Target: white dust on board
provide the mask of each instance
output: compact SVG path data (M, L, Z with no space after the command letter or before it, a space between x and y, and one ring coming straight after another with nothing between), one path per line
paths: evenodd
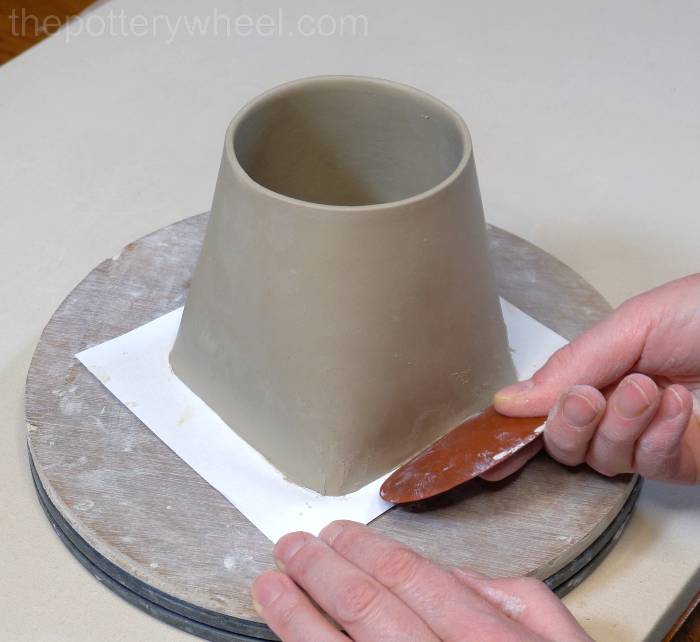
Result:
M66 390L56 389L52 390L53 395L59 398L59 406L62 413L67 416L75 415L80 413L82 409L82 400L75 398L74 394L77 390L77 386L72 386Z
M226 569L230 571L236 569L239 564L243 564L243 566L249 565L254 559L252 555L248 554L241 554L237 555L231 554L226 554L223 559L223 564Z
M91 510L95 505L92 500L83 500L73 505L73 508L79 511L83 511L83 512Z
M577 538L573 535L559 535L557 538L558 540L563 542L568 545L572 544L575 540Z

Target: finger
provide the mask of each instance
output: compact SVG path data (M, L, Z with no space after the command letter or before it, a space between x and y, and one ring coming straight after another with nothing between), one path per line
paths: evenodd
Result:
M683 437L689 425L693 408L693 402L691 394L684 386L676 384L664 389L657 413L650 424L637 441L634 456L634 467L637 472L651 479L692 483L695 478L695 470L691 458L684 456L687 452L683 447Z
M542 440L538 438L501 463L479 476L484 480L494 482L499 481L511 475L521 468L537 454L542 448Z
M414 612L443 640L462 640L470 634L476 639L492 639L491 634L502 633L504 639L517 632L509 621L484 600L465 588L450 572L432 564L400 543L380 535L367 526L349 521L336 521L325 527L319 536L346 559L370 575L400 598Z
M361 641L393 639L408 639L423 642L436 642L438 638L419 617L405 604L378 582L345 559L321 540L307 533L292 533L280 538L274 549L276 559L282 570L298 584L336 621L344 628L353 639Z
M657 410L660 398L657 385L647 376L635 373L624 378L609 398L605 413L592 440L586 459L587 463L600 473L610 476L633 471L635 446L637 440L649 425Z
M685 432L682 443L683 461L682 470L687 471L679 481L683 483L700 484L700 403L696 403L688 426Z
M347 642L348 638L340 632L314 607L310 601L288 576L278 572L271 571L256 578L251 589L254 606L276 635L286 642Z
M533 416L546 414L561 394L575 384L584 384L600 388L618 379L631 369L640 358L646 338L649 324L647 306L641 305L633 299L619 308L611 315L594 326L582 335L553 354L545 364L528 380L512 385L497 392L494 398L494 404L497 411L510 416Z
M544 440L547 450L552 457L563 464L573 466L584 462L589 449L589 445L606 407L606 402L601 392L590 386L576 385L564 394L551 410L545 426Z
M509 617L533 632L549 640L566 640L572 642L590 642L590 638L585 633L572 615L563 604L545 584L533 578L510 578L494 579L467 569L452 569L455 576L466 585Z

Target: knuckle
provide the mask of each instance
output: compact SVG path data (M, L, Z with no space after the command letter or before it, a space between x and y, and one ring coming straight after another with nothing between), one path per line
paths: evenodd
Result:
M375 577L383 584L391 588L408 585L416 575L420 564L420 557L415 553L405 548L395 548L379 556L376 562L375 569Z
M541 383L548 373L555 372L566 372L575 361L578 350L574 341L567 344L558 350L550 357L542 368L533 375L533 380L537 383Z
M374 609L380 598L380 591L378 587L369 580L364 578L356 578L346 583L339 596L336 608L339 619L345 623L356 623L368 619Z
M634 296L621 303L612 313L609 318L614 327L622 329L631 328L638 328L642 319L648 316L648 305L645 299L648 293L643 293Z
M552 358L552 362L559 366L566 367L575 361L577 353L577 348L575 342L570 342L557 351Z

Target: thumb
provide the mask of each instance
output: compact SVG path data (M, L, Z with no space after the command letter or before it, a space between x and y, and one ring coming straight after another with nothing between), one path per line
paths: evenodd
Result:
M590 385L600 389L619 379L639 361L648 334L650 322L642 306L636 305L636 301L631 300L605 319L553 354L544 365L530 379L516 383L497 392L494 398L494 406L498 412L511 416L529 416L546 415L560 395L576 384Z

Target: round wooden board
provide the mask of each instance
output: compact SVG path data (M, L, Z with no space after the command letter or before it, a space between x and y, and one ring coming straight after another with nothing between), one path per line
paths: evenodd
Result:
M128 245L119 255L98 265L69 295L48 323L36 350L27 379L26 406L29 450L40 499L57 531L82 563L123 596L162 619L210 639L275 639L252 608L248 588L256 575L273 567L270 542L219 494L162 443L73 357L77 352L123 333L183 305L206 226L206 213L169 226ZM469 566L493 575L534 575L561 589L573 586L619 536L634 502L636 477L603 478L586 468L566 469L542 454L512 479L492 485L478 480L424 505L392 509L371 523L379 532L400 540L441 565ZM610 308L595 290L565 265L522 239L493 227L488 232L501 295L566 338L573 338L608 312Z

